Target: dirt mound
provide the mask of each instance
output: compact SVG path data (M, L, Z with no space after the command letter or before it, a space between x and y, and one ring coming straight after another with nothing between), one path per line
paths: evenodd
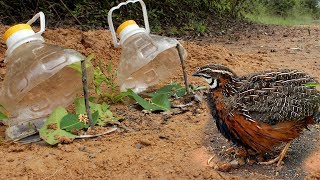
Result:
M205 163L211 156L215 154L214 163L225 160L218 153L230 145L217 131L210 118L206 104L202 103L189 109L185 113L169 117L162 114L144 114L133 106L125 104L118 104L111 107L115 114L126 118L122 125L128 128L126 130L94 139L78 140L73 143L55 146L49 146L44 143L28 145L22 145L5 142L0 143L1 179L16 178L49 179L53 178L58 179L75 178L90 179L94 178L107 179L115 178L120 179L172 178L191 179L222 179L239 178L270 179L274 178L274 166L249 165L228 173L222 173L214 170L213 165L209 166ZM226 65L232 69L238 74L244 74L262 70L281 68L297 68L307 71L320 80L319 27L282 28L278 27L269 27L251 32L239 32L236 37L206 38L199 41L182 41L183 46L188 50L187 69L189 75L200 66L209 63L218 63ZM83 32L76 29L48 29L43 36L47 42L75 49L86 55L96 53L95 65L98 58L107 64L111 59L115 69L119 60L120 50L113 47L109 31L101 30ZM312 128L293 144L288 156L284 161L285 167L278 178L300 178L304 177L315 178L320 177L320 170L318 165L320 148L316 148L320 137L319 129ZM201 85L206 84L197 78L189 77L192 84ZM0 77L5 76L5 68L3 62L0 66ZM174 81L182 82L181 73L170 79ZM5 51L4 43L0 48L0 59L3 59ZM0 126L0 133L3 139L5 126ZM4 33L5 27L0 25L0 33ZM309 36L307 29L311 32Z

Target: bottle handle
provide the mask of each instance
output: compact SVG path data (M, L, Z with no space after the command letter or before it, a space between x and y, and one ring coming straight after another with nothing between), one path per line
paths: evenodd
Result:
M148 32L146 33L150 33L150 31L148 19L147 12L145 4L142 0L129 0L125 2L123 2L121 3L116 6L111 8L108 13L108 22L109 28L111 32L114 46L119 48L120 44L117 39L116 33L114 27L112 19L112 15L113 11L120 8L121 6L126 5L130 3L133 3L140 2L142 8L144 21L146 31Z
M31 25L33 23L38 19L40 19L40 31L39 31L36 33L34 34L39 34L41 35L45 30L45 17L44 13L40 11L40 12L36 14L33 18L28 21L27 24Z

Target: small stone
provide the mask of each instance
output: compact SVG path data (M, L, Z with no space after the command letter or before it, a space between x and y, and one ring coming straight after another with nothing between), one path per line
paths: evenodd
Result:
M11 158L10 158L6 160L8 161L6 162L13 162L15 160Z
M86 146L82 146L78 148L80 149L78 150L86 152L88 149Z
M96 154L92 153L93 154L89 154L88 157L91 159L96 158Z
M277 52L277 50L273 49L271 49L270 52Z
M134 146L138 149L140 149L144 146L140 143L138 143Z
M169 138L169 136L165 135L159 135L159 138L162 139L168 140Z

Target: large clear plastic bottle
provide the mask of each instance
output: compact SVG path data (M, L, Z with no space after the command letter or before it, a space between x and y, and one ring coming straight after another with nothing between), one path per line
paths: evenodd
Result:
M122 50L121 53L120 62L118 68L118 78L121 91L125 91L131 88L134 92L139 93L145 90L149 87L158 83L161 81L166 79L173 75L177 74L177 70L179 70L180 60L176 45L180 43L176 39L160 36L150 34L148 19L145 5L142 0L129 0L129 1L121 3L118 6L114 7L109 11L108 18L109 27L111 31L113 40L115 46L121 46ZM140 2L143 11L145 26L145 28L140 28L135 21L131 20L126 21L119 26L115 33L112 18L112 12L120 7L129 3L134 3L136 2ZM183 57L187 55L185 50L181 45ZM118 34L120 41L119 43L117 40L116 32Z
M4 38L8 47L5 59L7 63L7 73L3 82L0 94L0 104L4 107L0 110L9 115L9 119L5 123L9 125L6 132L7 139L19 139L35 133L42 126L44 121L54 108L61 106L66 106L73 102L76 95L81 89L81 72L69 66L74 63L78 63L86 57L71 49L66 49L58 46L45 43L41 35L44 30L44 16L41 12L26 24L20 24L12 27L5 33ZM34 33L29 24L35 21L40 16L41 26L42 30L38 33Z

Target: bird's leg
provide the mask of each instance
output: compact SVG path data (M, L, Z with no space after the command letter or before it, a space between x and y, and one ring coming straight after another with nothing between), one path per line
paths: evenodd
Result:
M289 148L292 141L291 141L287 143L281 152L279 156L274 159L271 160L266 162L261 162L258 164L268 165L272 164L276 162L278 162L277 165L277 167L280 167L282 161L285 156L287 151Z
M291 141L287 143L281 153L279 157L278 164L277 162L277 167L280 167L281 165L281 163L286 154L286 153L290 146L292 141Z

